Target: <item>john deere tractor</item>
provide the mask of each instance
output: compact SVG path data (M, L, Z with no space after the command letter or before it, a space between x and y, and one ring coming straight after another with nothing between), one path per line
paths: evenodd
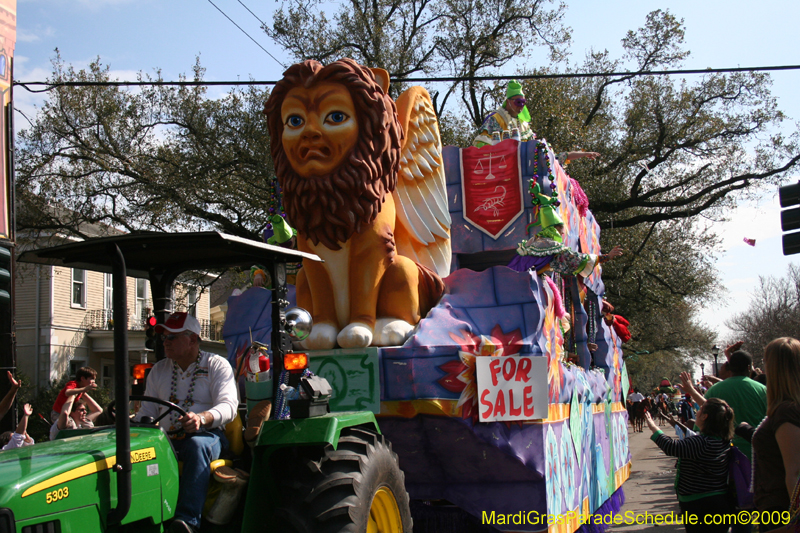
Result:
M302 260L320 261L316 256L215 232L167 234L154 233L109 237L22 253L19 261L79 268L113 273L113 311L115 358L115 399L118 415L114 426L61 431L56 440L0 453L0 533L36 533L122 531L165 531L175 513L179 482L179 466L168 435L153 423L132 422L124 413L131 402L127 334L127 276L149 279L158 322L164 322L170 311L170 290L177 277L184 272L264 265L272 279L272 334L271 338L272 398L278 397L278 382L287 356L296 372L290 375L290 385L308 387L317 407L304 414L315 414L326 395L303 381L302 357L292 351L291 321L287 324L286 262ZM380 431L372 411L338 412L303 418L301 404L290 420L266 420L255 441L235 463L250 474L245 497L238 503L231 522L223 530L294 532L369 532L394 533L411 531L409 502L398 460ZM137 401L156 401L178 411L179 406L153 398L136 396ZM158 360L164 357L160 341L155 349Z

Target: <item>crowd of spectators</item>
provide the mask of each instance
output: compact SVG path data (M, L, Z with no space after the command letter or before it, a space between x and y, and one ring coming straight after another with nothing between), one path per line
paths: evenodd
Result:
M800 341L789 337L774 339L766 348L764 355L764 370L754 369L752 356L741 348L741 341L730 346L725 350L726 360L717 376L709 376L700 384L694 384L688 371L681 374L681 384L676 386L684 395L677 408L680 414L679 421L670 413L659 412L676 430L678 438L668 437L655 422L648 411L644 420L653 434L651 438L666 455L678 458L675 487L681 511L697 514L700 518L698 525L684 524L686 531L728 532L729 525L723 524L716 526L705 523L702 516L733 513L746 509L759 512L759 516L781 518L773 522L761 521L759 531L800 531L800 417ZM733 485L734 469L752 473L751 483L746 482L743 491L752 498L745 504ZM752 531L752 524L737 524L730 528L733 533ZM790 525L785 523L785 516L793 516Z

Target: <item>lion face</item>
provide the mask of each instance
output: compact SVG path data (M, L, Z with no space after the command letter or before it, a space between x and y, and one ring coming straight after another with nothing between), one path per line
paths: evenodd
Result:
M336 170L350 153L357 141L359 132L355 106L349 91L343 84L325 82L309 87L295 87L288 92L281 108L281 118L284 125L282 144L289 162L293 169L301 176L324 176Z

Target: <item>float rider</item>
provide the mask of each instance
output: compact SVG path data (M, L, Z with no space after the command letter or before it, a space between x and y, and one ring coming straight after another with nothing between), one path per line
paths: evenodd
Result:
M520 83L513 79L507 86L504 104L485 118L473 143L474 147L480 147L493 144L492 133L499 132L501 136L504 131L518 129L520 134L519 141L524 142L537 137L530 127L531 116L526 105L526 99ZM556 158L564 165L568 165L570 161L582 158L587 158L593 160L601 155L597 152L572 151L559 153Z
M488 115L481 126L478 135L472 144L477 147L493 144L492 137L493 132L502 132L508 130L518 129L520 133L520 141L527 141L536 137L529 124L531 118L526 105L526 100L520 83L515 80L511 80L506 89L506 97L503 105Z
M549 196L543 193L539 184L535 182L531 188L532 202L538 212L535 221L526 228L529 232L534 226L540 226L540 230L533 239L523 240L517 247L517 255L508 266L514 270L522 272L534 268L539 274L550 269L563 275L579 275L585 277L591 274L596 266L620 256L623 252L622 247L616 246L607 254L597 255L574 251L563 243L565 231L564 223L556 209L559 204L555 188Z

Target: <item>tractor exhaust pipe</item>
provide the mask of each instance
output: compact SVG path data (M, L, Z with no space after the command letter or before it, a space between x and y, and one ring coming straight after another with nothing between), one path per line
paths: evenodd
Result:
M132 496L130 445L130 420L128 414L129 394L129 376L127 294L126 267L123 255L118 246L114 244L109 246L108 251L113 263L113 310L114 332L115 372L116 431L116 463L113 467L117 482L117 507L110 511L107 518L107 526L119 525L130 509Z

